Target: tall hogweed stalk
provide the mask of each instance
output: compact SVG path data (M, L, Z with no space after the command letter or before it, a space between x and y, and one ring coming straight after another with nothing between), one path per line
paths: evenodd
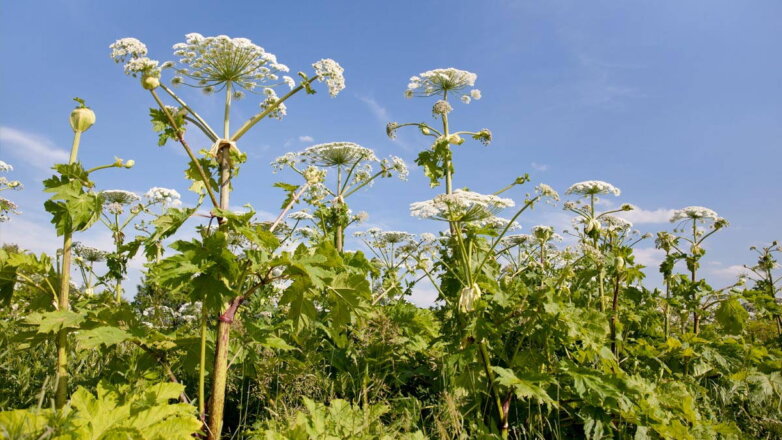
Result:
M299 92L315 94L314 83L318 81L326 84L330 95L334 98L345 86L342 67L332 59L322 59L312 64L313 74L298 72L298 80L288 75L289 67L277 61L276 56L245 38L231 38L224 35L208 37L193 33L187 35L185 41L173 46L175 60L162 63L147 57L147 47L135 38L120 39L111 45L111 56L117 63L123 63L126 74L140 78L142 88L149 91L158 107L150 111L156 129L161 132L160 143L174 138L181 144L191 161L187 174L193 182L191 189L208 198L213 208L212 214L222 225L228 221L225 214L229 210L232 182L246 156L238 147L239 140L251 129L266 117L280 119L287 114L286 101ZM241 283L225 285L227 292L219 302L219 314L208 317L208 307L204 307L201 325L199 392L198 402L202 418L208 414L208 437L219 438L222 430L231 325L241 304L254 289L242 291ZM214 128L162 80L162 74L167 71L173 72L169 83L197 88L208 94L223 93L223 119L221 125ZM243 98L247 94L260 96L259 111L243 123L238 129L231 131L231 112L234 101ZM207 328L216 316L215 353L208 410L206 406L205 375ZM185 123L191 123L213 144L201 157L197 157L184 137ZM257 266L249 276L259 276L264 284L270 281ZM177 105L170 107L163 103L159 89ZM317 176L310 176L305 186L311 185L319 180ZM287 91L279 96L277 91L286 86ZM205 304L209 292L201 292ZM277 224L269 228L272 233Z

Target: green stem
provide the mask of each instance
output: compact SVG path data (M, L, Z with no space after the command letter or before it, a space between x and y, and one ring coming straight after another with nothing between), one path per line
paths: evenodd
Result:
M256 124L270 113L277 109L278 106L296 93L300 91L304 88L304 83L310 83L319 77L316 75L303 81L300 85L293 89L281 98L274 104L265 110L257 114L244 123L231 137L230 140L235 142L239 139Z
M207 328L208 315L206 310L205 301L202 300L201 311L200 336L200 354L199 371L198 394L199 413L201 421L205 420L205 408L206 402L205 387L206 365L206 350Z
M194 163L210 199L214 207L219 207L217 199L210 185L210 181L201 165L185 140L181 131L170 113L153 88L150 92L157 103L168 119L169 123L176 133L178 140L185 150L192 163Z
M67 400L68 386L67 355L68 350L67 329L60 329L57 334L56 345L57 349L56 376L55 407L59 409L63 408ZM63 250L61 263L60 280L60 288L58 298L57 306L58 311L68 311L70 308L69 299L70 277L70 271L72 255L72 230L66 230L63 235ZM80 143L81 131L75 131L69 161L69 165L76 162Z
M489 384L489 388L494 397L495 402L498 415L498 423L500 426L502 438L507 438L508 434L508 428L503 421L507 420L505 416L505 412L503 408L502 399L495 384L495 377L491 368L490 359L485 343L482 339L478 344L479 346L479 351Z
M224 131L224 139L228 138L230 134L230 111L232 99L232 89L231 84L229 81L226 85L226 95L225 100L224 119L223 123Z
M191 114L200 125L199 128L214 142L219 138L212 128L208 125L204 119L190 107L170 89L161 83L160 87L165 91L183 107L187 111Z

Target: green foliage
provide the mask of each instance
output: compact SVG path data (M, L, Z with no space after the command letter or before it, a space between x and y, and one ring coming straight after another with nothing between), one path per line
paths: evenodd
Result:
M54 193L44 204L45 209L53 216L51 223L55 225L58 236L68 231L72 232L85 230L99 219L102 207L102 201L97 193L84 190L94 187L93 183L89 180L89 176L80 163L58 164L53 168L60 173L44 181L45 192Z
M252 438L270 440L284 439L303 440L316 438L321 439L352 439L365 440L376 439L391 440L395 439L404 440L422 440L427 438L419 431L408 433L400 432L398 428L387 426L382 422L382 417L389 412L389 407L384 405L372 405L362 408L347 401L340 399L331 400L327 405L303 398L306 411L299 412L286 421L267 421L258 426Z
M170 404L170 400L178 398L184 387L178 384L163 383L132 391L129 386L115 386L100 382L95 396L82 387L74 392L68 405L61 411L31 409L0 412L0 433L7 439L88 439L92 440L105 439L147 439L151 440L188 439L201 429L201 423L194 415L196 409L190 405L180 403Z
M150 108L149 113L151 120L153 131L158 132L158 146L164 146L170 140L178 141L180 133L184 136L185 124L185 113L176 108L168 107L166 111L158 108ZM169 116L173 119L177 129L171 126Z

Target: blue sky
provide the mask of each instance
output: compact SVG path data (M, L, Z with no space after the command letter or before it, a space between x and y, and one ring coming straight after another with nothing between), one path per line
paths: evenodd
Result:
M286 119L264 121L239 145L250 157L236 183L233 205L251 204L259 211L274 213L282 197L270 184L293 176L272 174L268 164L275 156L319 142L349 140L373 148L381 155L398 154L411 164L410 181L385 180L355 197L353 208L370 212L370 225L420 232L437 230L441 225L408 217L408 203L436 195L412 160L428 143L411 130L392 142L384 134L386 121L431 121L431 100L403 98L408 77L433 68L454 67L476 72L483 98L467 106L456 102L451 125L464 130L492 129L495 141L488 148L471 141L455 149L456 186L490 193L525 172L563 192L572 183L593 178L610 182L624 191L614 203L629 202L643 209L633 217L642 231L671 230L666 218L669 210L691 205L709 206L732 223L710 241L704 271L716 287L730 282L741 264L754 262L749 247L782 238L781 217L782 110L781 1L675 1L648 2L512 1L281 2L227 1L162 2L158 1L108 2L70 0L44 2L5 2L0 10L0 48L5 60L0 67L0 159L16 166L9 178L24 181L25 191L3 194L17 202L25 214L0 227L0 241L19 243L35 251L52 250L58 241L48 228L40 182L52 161L65 161L72 134L67 122L74 95L84 98L97 114L97 124L84 136L80 157L90 166L110 162L114 156L137 161L133 170L112 170L95 177L100 188L144 191L153 186L173 187L186 194L185 158L176 145L158 148L146 114L152 99L109 58L108 44L128 35L146 42L152 59L172 59L171 46L191 32L249 38L295 70L311 71L310 63L328 56L344 66L347 88L334 100L323 89L315 96L299 95L289 101ZM561 207L541 206L521 221L526 228L543 222L564 228L569 222ZM206 118L217 123L221 117L220 97L182 93ZM250 97L237 106L234 126L257 110L257 99ZM655 267L660 255L647 243L639 245L639 259ZM98 227L79 239L97 245L109 244L109 236ZM191 133L190 142L197 148L207 147L207 141ZM520 200L525 190L509 194Z

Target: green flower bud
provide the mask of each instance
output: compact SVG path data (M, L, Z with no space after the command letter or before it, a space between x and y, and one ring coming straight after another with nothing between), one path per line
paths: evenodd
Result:
M132 168L135 164L135 161L133 160L128 160L127 162L126 160L124 167L130 169L128 168Z
M431 130L426 126L421 126L420 129L421 133L425 135L429 135L431 132Z
M625 261L622 257L618 257L617 256L615 265L617 269L618 270L622 271L625 267Z
M464 143L464 139L457 135L454 134L449 136L447 140L451 144L456 145L460 145Z
M95 113L91 109L87 107L82 99L78 98L74 98L80 105L71 112L69 120L71 126L74 132L83 132L87 130L95 123L96 119Z
M160 81L157 76L153 75L144 74L141 78L141 84L144 89L148 90L152 90L160 86Z

